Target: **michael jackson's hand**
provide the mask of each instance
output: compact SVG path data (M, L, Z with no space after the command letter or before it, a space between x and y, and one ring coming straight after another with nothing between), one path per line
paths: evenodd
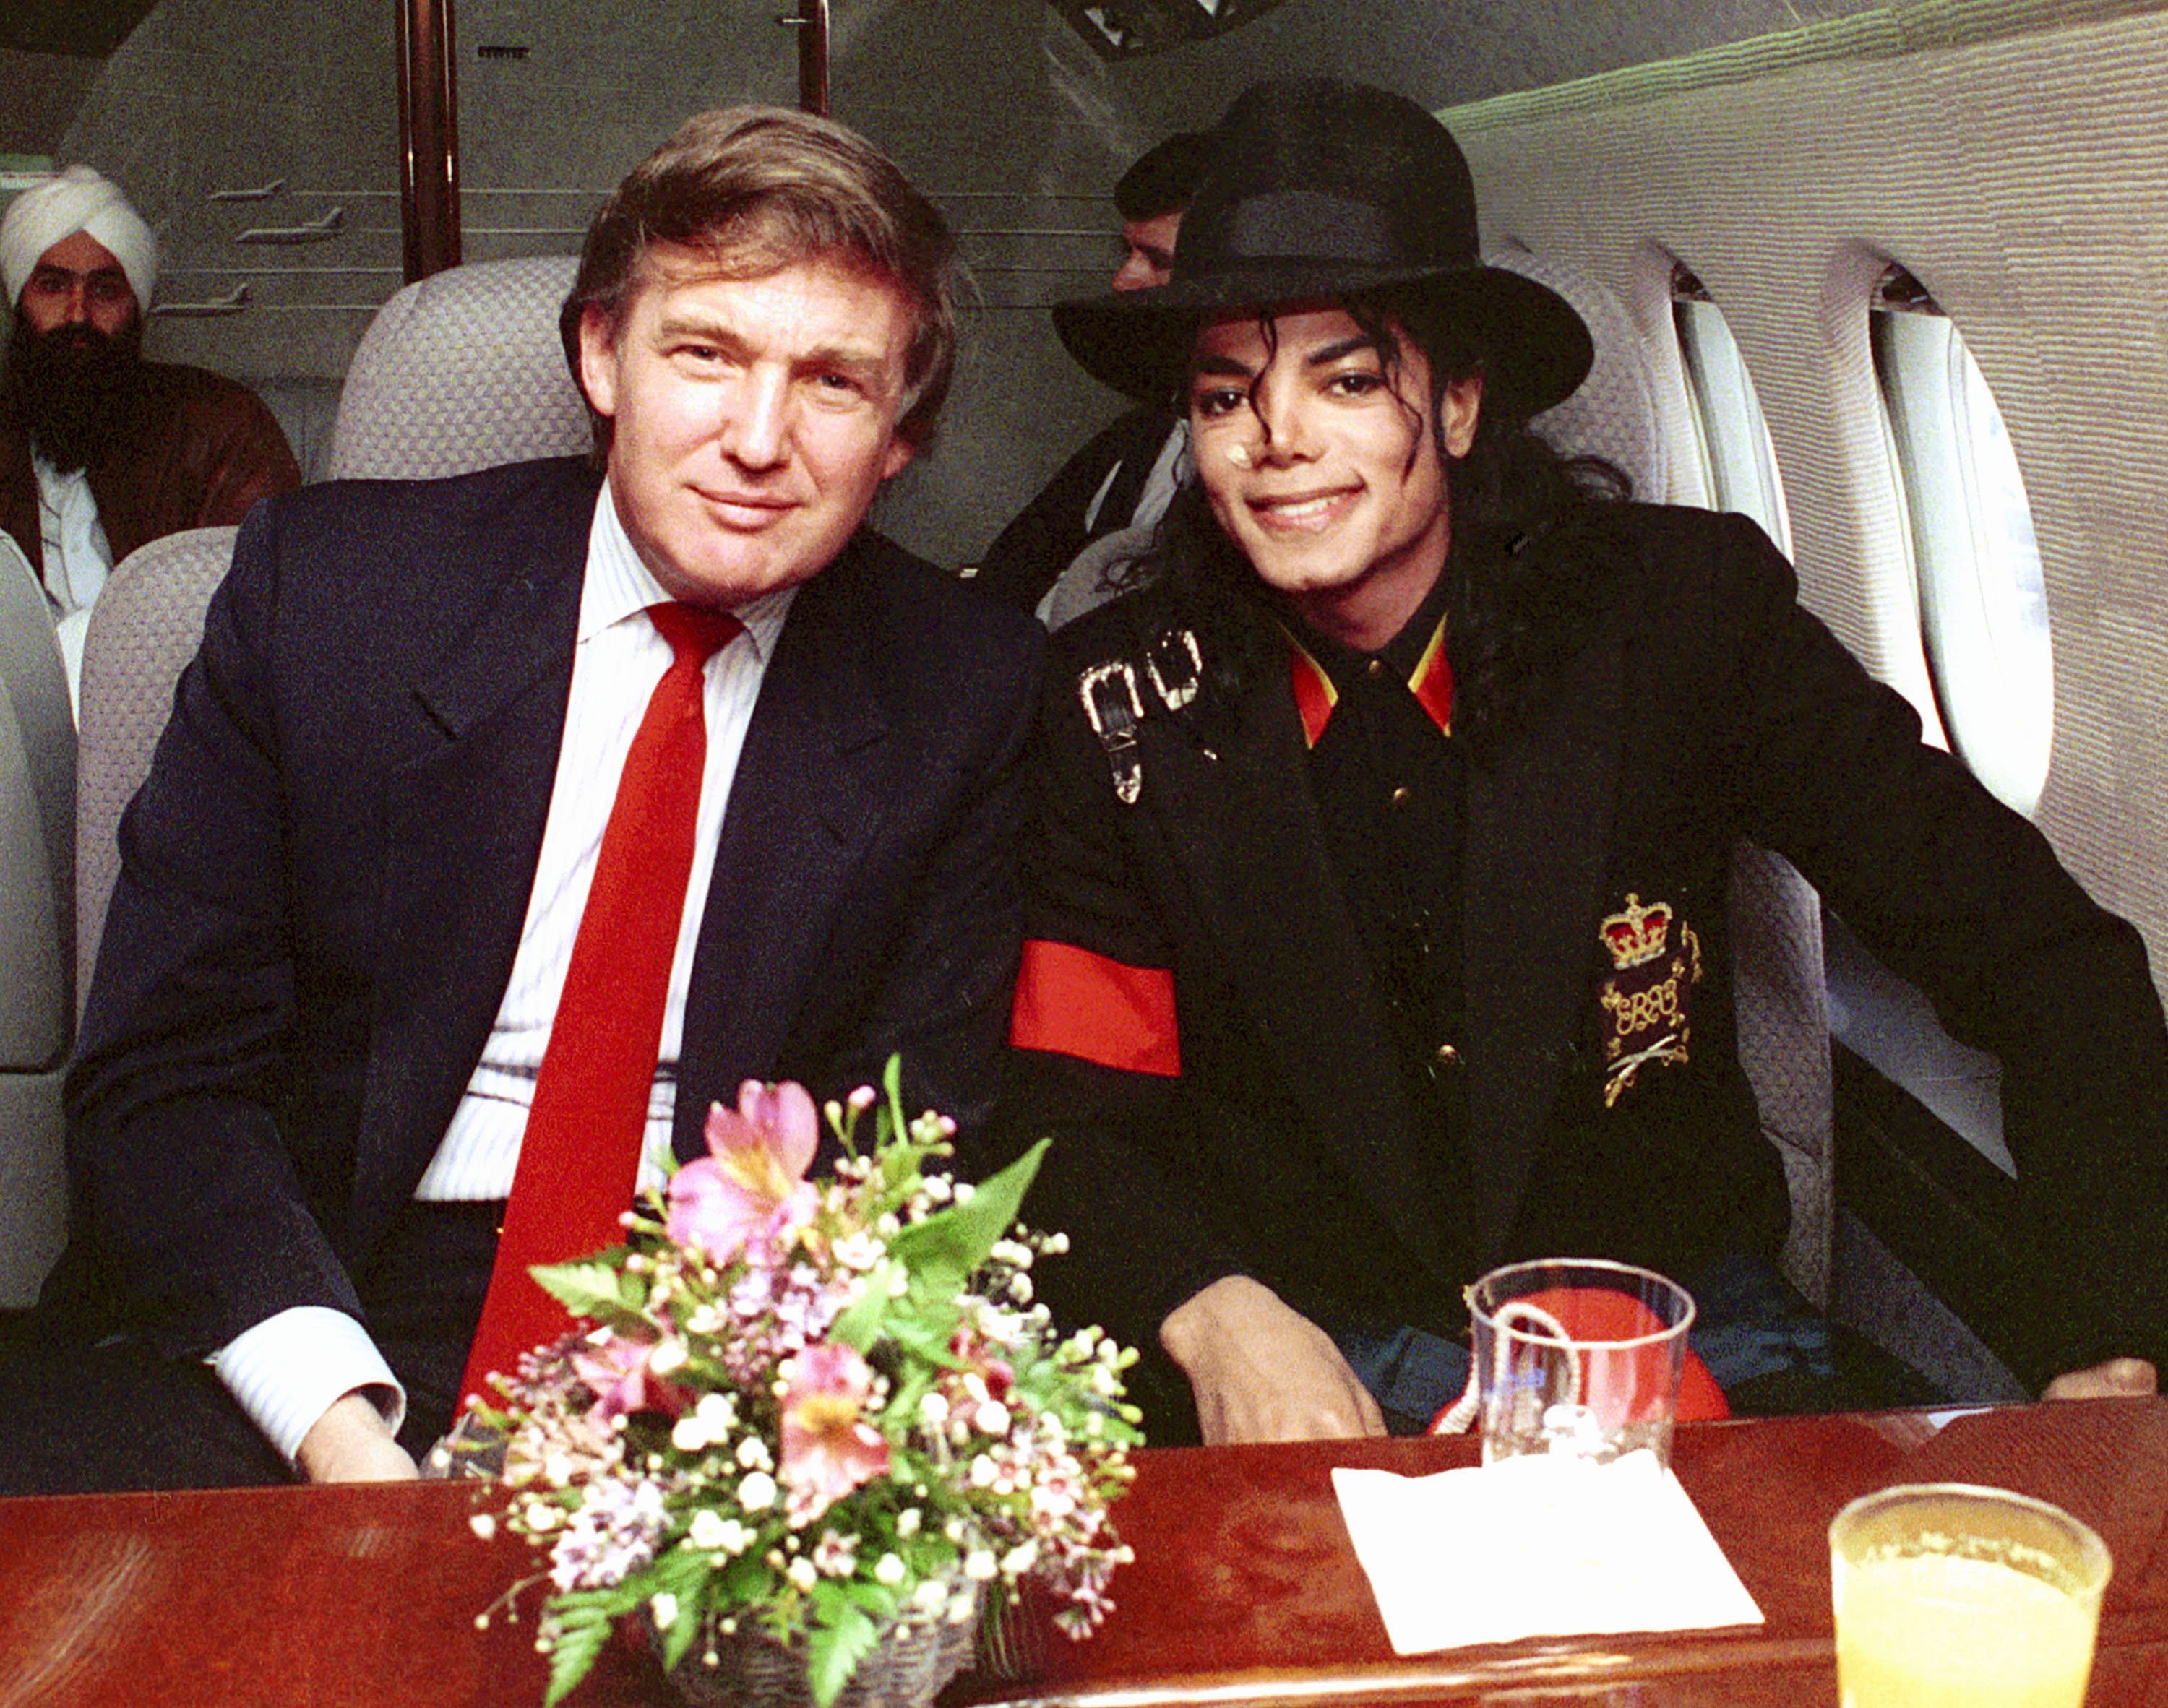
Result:
M1163 1348L1188 1376L1196 1403L1203 1440L1208 1444L1380 1435L1387 1433L1378 1405L1324 1331L1289 1307L1272 1291L1246 1276L1227 1276L1195 1293L1166 1318L1159 1334Z

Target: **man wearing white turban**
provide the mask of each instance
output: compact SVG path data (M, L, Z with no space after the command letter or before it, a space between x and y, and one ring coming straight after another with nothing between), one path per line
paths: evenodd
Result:
M0 274L14 314L0 380L0 522L40 576L56 618L88 607L113 565L146 541L186 528L237 523L255 500L298 486L300 470L275 418L247 387L199 369L145 361L141 353L145 312L157 281L157 238L115 184L80 164L19 196L0 220Z

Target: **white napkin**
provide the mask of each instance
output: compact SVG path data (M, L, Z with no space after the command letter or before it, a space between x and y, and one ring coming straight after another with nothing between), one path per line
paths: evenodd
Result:
M1331 1473L1342 1514L1395 1652L1402 1655L1539 1636L1682 1630L1763 1623L1763 1617L1675 1477L1643 1450L1605 1466L1563 1456L1530 1456L1415 1478L1377 1470L1337 1467Z

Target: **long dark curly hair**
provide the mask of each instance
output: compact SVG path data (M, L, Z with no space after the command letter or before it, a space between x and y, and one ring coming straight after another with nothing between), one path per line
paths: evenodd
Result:
M1455 678L1454 726L1478 763L1525 712L1549 676L1607 622L1637 546L1618 517L1617 503L1632 496L1629 477L1612 464L1593 457L1565 458L1529 427L1527 407L1506 389L1487 383L1473 441L1464 458L1445 456L1439 423L1443 392L1456 378L1482 374L1481 329L1446 318L1418 289L1352 299L1342 305L1377 347L1389 378L1396 383L1411 343L1429 359L1431 392L1421 422L1445 459L1451 525L1448 655ZM1175 496L1151 549L1134 569L1139 585L1163 582L1207 655L1206 720L1225 716L1261 671L1285 669L1278 648L1262 648L1246 609L1269 594L1213 516L1201 483L1193 476ZM1270 320L1260 320L1269 350L1273 342Z

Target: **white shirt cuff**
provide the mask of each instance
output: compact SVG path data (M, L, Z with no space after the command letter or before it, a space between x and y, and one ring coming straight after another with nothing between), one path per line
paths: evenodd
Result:
M354 1318L337 1309L310 1306L290 1308L258 1323L210 1355L207 1361L251 1420L291 1465L306 1434L337 1400L355 1389L364 1389L395 1433L403 1423L406 1402L403 1389L366 1331Z

